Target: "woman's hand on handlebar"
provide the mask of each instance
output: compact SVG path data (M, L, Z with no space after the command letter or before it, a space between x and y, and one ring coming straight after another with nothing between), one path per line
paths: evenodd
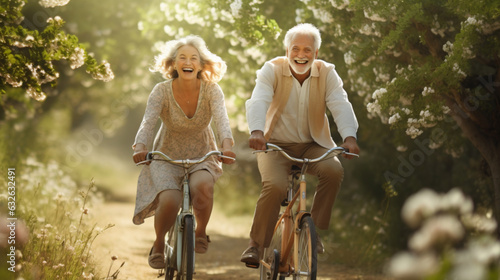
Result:
M141 144L137 144L134 148L133 159L136 164L137 164L141 162L146 161L146 156L147 158L148 151L145 146L146 145ZM149 165L150 163L151 162L146 162L145 164Z
M236 154L231 150L224 150L223 149L222 154L222 155L226 157L219 157L218 160L225 164L233 164L235 162ZM227 157L231 157L229 158L225 158Z

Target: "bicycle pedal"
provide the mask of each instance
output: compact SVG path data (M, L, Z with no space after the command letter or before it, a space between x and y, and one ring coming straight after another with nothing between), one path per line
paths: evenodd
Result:
M256 263L245 263L246 267L256 269L258 269L260 265L259 263L254 264Z

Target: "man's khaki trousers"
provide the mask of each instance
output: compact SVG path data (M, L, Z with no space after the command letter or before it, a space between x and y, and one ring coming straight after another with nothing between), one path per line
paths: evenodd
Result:
M279 214L281 202L286 198L286 192L288 185L288 176L292 165L300 165L297 163L293 163L278 152L269 152L267 153L258 153L257 156L258 167L262 178L262 190L255 209L253 223L250 234L250 238L262 247L268 247L270 243L272 236ZM317 176L319 180L311 209L312 218L317 228L322 229L328 229L333 205L340 188L341 183L343 179L343 168L337 157L328 156L326 160L321 161L317 163L312 163L308 165L307 173L313 175ZM315 143L296 144L272 143L279 146L292 157L313 159L318 157L325 153L327 149ZM307 185L309 188L314 186Z

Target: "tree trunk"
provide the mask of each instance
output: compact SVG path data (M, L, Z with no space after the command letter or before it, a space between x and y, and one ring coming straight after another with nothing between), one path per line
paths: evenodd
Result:
M494 193L494 204L493 209L495 218L497 222L497 237L500 237L500 155L499 132L494 129L486 131L484 130L469 117L470 114L474 114L474 112L467 112L461 109L461 107L457 104L455 100L447 99L447 104L451 110L451 115L461 129L465 136L470 140L474 147L478 150L489 166L493 183Z

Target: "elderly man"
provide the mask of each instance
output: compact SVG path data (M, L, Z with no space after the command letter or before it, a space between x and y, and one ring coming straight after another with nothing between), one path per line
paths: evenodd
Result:
M246 104L248 122L251 135L249 139L249 147L256 150L265 150L267 142L276 144L295 157L315 158L336 145L331 137L329 123L326 114L326 107L330 110L343 141L342 147L347 148L352 153L359 153L356 137L358 125L352 106L343 87L343 82L335 70L334 65L317 59L321 41L320 31L311 24L299 24L288 31L285 38L286 57L278 57L267 62L257 73L256 85L250 98ZM250 237L249 247L242 253L241 260L249 267L258 267L260 255L263 249L269 246L280 209L280 205L286 195L288 174L292 163L279 153L259 153L257 156L258 166L262 179L262 190L256 206ZM340 188L343 177L343 169L341 163L335 156L327 160L309 165L308 173L317 176L319 181L317 186L311 211L313 220L317 228L321 230L328 229L333 205ZM323 253L324 249L318 235L318 252Z

